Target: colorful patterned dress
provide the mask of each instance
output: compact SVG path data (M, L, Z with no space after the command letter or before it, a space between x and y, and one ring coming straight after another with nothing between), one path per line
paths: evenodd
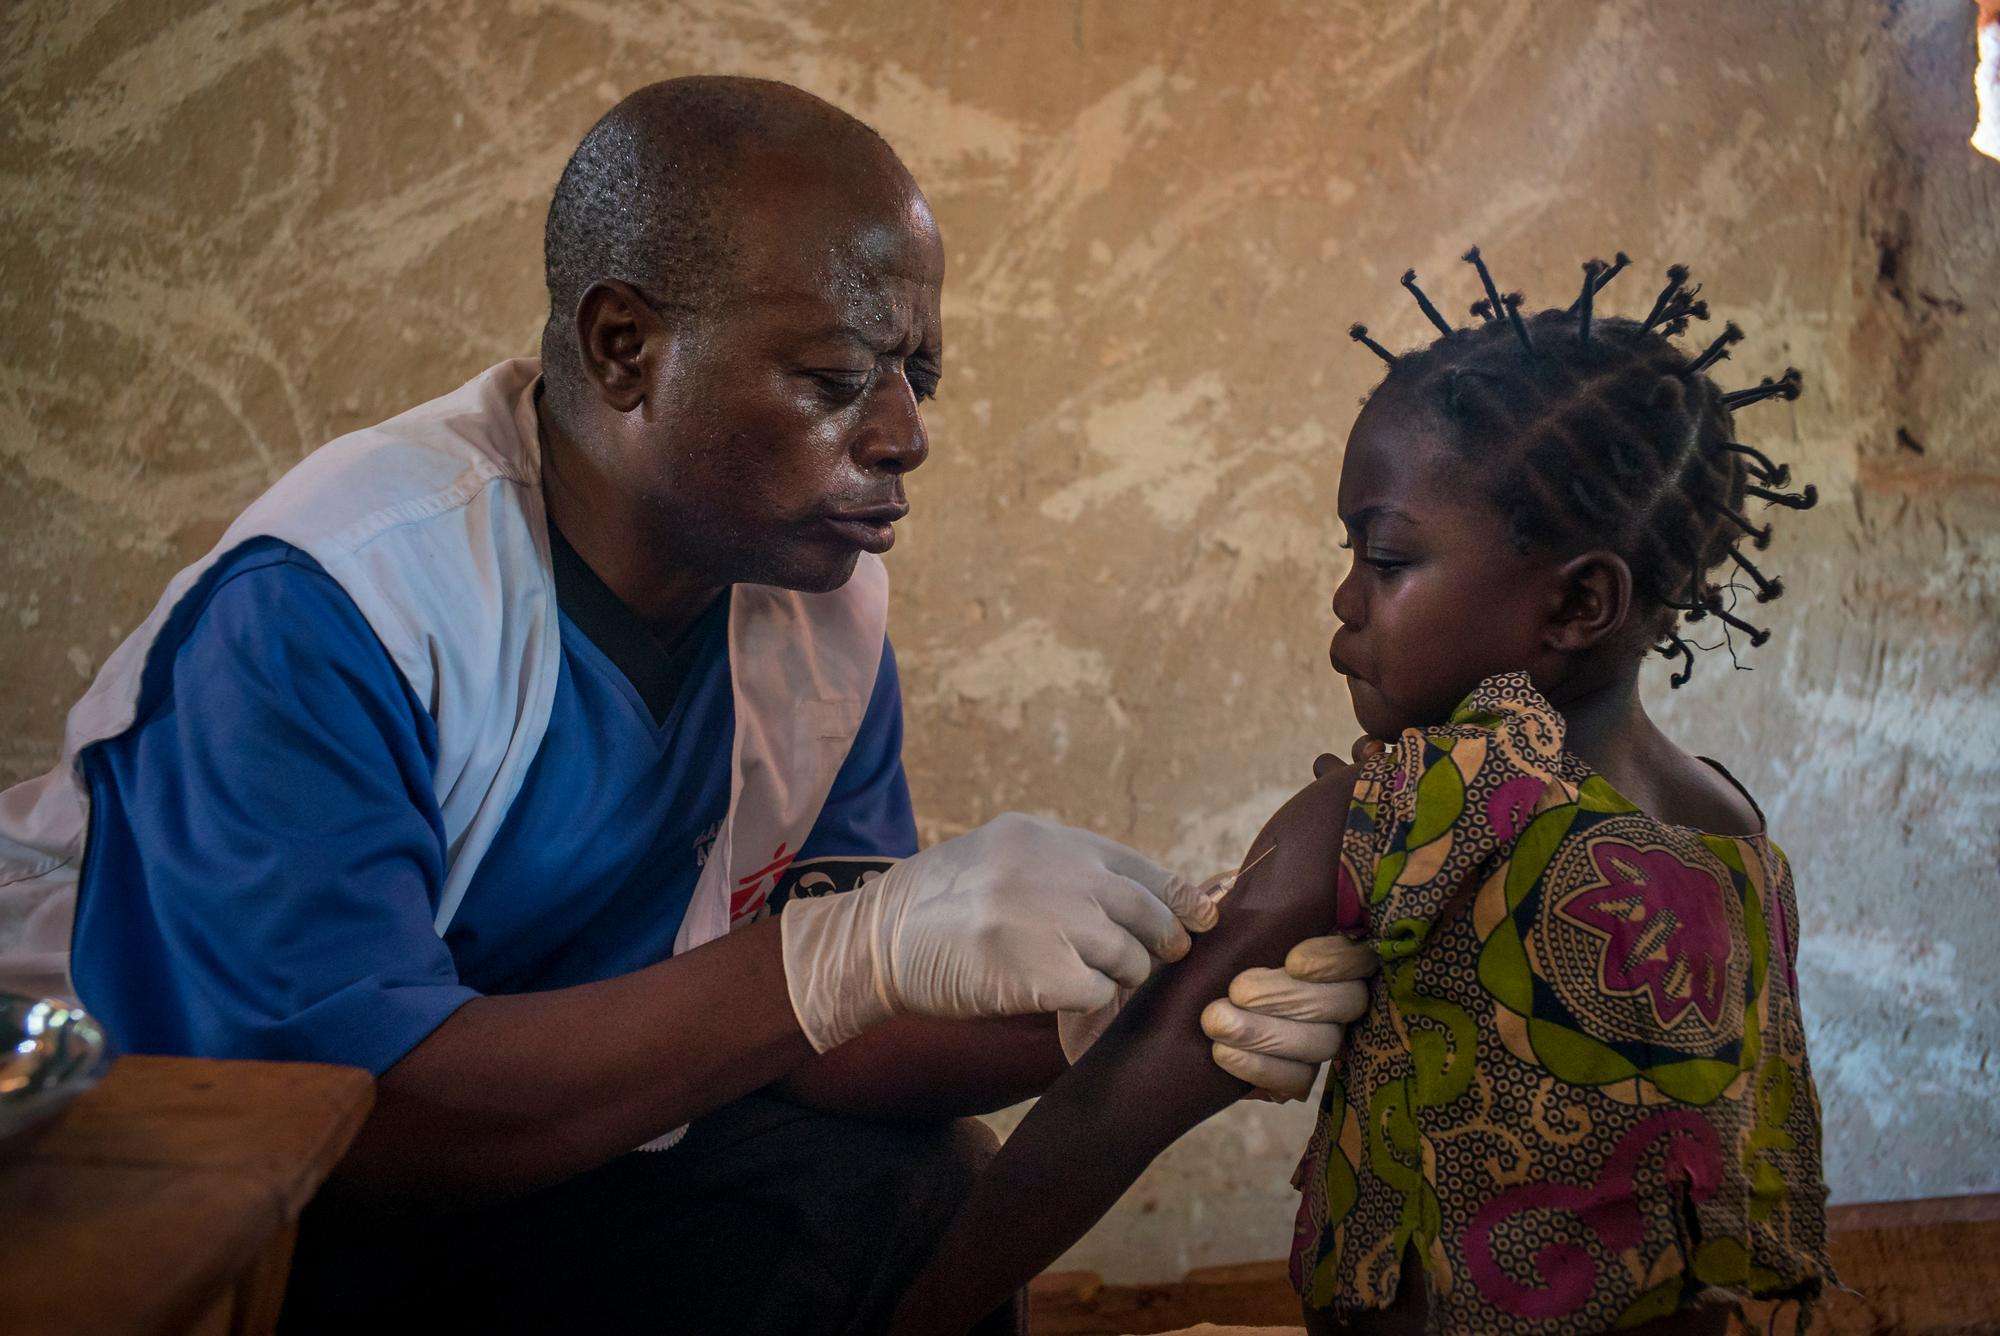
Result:
M1741 1295L1809 1297L1834 1276L1826 1255L1819 1108L1808 1065L1793 963L1798 931L1790 864L1766 834L1731 838L1664 824L1640 812L1563 746L1564 721L1520 673L1485 681L1442 727L1407 731L1393 749L1363 766L1346 827L1338 886L1342 930L1374 940L1384 963L1371 1006L1329 1076L1320 1120L1294 1183L1303 1190L1291 1276L1308 1306L1338 1317L1392 1302L1406 1245L1426 1273L1439 1329L1482 1333L1601 1331L1669 1315L1711 1287Z

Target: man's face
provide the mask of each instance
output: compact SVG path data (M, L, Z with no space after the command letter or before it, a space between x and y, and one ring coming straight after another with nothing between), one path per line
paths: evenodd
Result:
M846 582L861 551L885 552L894 541L890 525L908 510L903 476L925 460L929 445L920 407L937 389L942 367L940 307L944 262L941 240L924 199L897 169L835 179L827 167L791 155L769 154L743 167L733 228L739 255L715 311L698 315L672 314L666 354L655 361L625 459L625 484L642 495L651 538L673 564L723 582L749 581L808 591L833 590Z

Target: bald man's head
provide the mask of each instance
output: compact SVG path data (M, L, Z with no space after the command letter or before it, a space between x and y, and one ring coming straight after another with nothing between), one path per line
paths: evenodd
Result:
M781 83L694 77L650 86L620 103L586 136L564 173L549 215L546 256L552 309L543 336L545 391L537 408L546 446L542 475L551 520L639 615L667 618L681 593L745 582L821 592L841 586L864 552L886 552L908 503L902 481L929 453L922 408L942 379L943 242L923 194L881 137L830 105Z
M759 154L796 154L854 175L858 190L888 177L901 190L909 175L885 141L864 123L805 91L771 80L702 75L659 82L637 90L611 109L584 137L565 167L552 199L545 230L545 273L551 304L542 347L546 379L558 404L580 387L574 321L582 297L599 280L621 279L662 310L706 311L726 293L743 245L735 226L744 213L744 190L770 190L769 172L751 180L741 168Z

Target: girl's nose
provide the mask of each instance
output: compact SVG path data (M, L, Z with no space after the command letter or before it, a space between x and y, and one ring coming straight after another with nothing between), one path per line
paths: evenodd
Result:
M1345 626L1358 629L1365 621L1365 599L1361 593L1352 570L1335 589L1331 602L1331 609L1335 617Z

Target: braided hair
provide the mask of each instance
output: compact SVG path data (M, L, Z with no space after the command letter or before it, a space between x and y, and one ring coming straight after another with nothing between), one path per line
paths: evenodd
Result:
M1418 287L1414 270L1401 279L1440 336L1416 352L1394 355L1357 324L1350 333L1390 366L1383 382L1433 410L1503 516L1520 550L1576 551L1600 546L1619 553L1632 572L1636 597L1653 618L1657 653L1684 662L1670 680L1678 688L1692 677L1694 646L1680 633L1682 624L1714 617L1729 632L1740 631L1757 647L1770 636L1734 611L1739 591L1768 603L1784 594L1783 581L1767 576L1742 549L1766 549L1772 532L1743 513L1750 499L1803 511L1818 501L1815 487L1787 494L1791 470L1736 439L1734 411L1767 398L1797 399L1802 381L1796 368L1747 389L1725 393L1707 374L1743 336L1733 323L1698 353L1690 354L1671 341L1709 313L1685 267L1675 264L1643 321L1596 314L1596 294L1630 263L1627 255L1584 263L1580 294L1569 307L1523 314L1521 293L1500 293L1476 246L1463 257L1476 268L1485 296L1471 308L1479 324L1455 328ZM1721 585L1710 573L1729 563Z

